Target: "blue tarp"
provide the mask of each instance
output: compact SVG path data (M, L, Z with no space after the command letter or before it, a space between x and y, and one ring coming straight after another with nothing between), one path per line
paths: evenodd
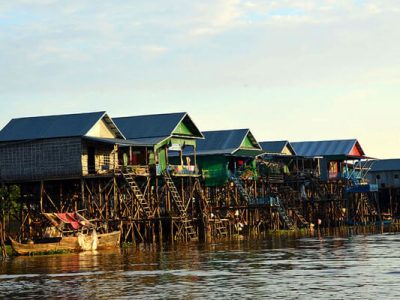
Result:
M346 192L349 193L363 193L374 192L378 192L378 185L376 184L359 184L361 185L357 185L346 188Z

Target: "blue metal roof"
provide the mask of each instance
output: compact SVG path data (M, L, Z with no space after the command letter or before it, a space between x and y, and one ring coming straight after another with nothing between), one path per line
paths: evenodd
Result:
M67 137L74 137L83 136L88 133L91 128L101 119L106 116L107 122L116 132L119 138L124 138L123 136L115 126L111 119L110 119L103 110L102 112L82 113L78 114L58 115L20 118L11 120L0 132L0 142L10 141L29 140L54 138Z
M355 145L358 145L360 151L362 155L365 155L361 147L356 139L350 139L348 140L340 140L320 141L298 142L293 142L291 143L297 155L302 156L308 157L323 156L351 156L350 153Z
M371 172L380 172L395 171L399 171L400 169L400 159L384 159L380 160L375 160L372 165L370 171Z
M165 136L161 137L153 137L147 138L133 139L129 140L130 144L131 142L133 146L152 146L156 145L169 138L171 136Z
M190 126L195 138L203 138L203 135L186 112L182 112L180 113L161 114L151 115L137 116L114 118L114 121L126 137L128 139L137 139L159 137L167 137L172 135L174 131L181 121L185 121Z
M107 144L125 146L136 146L136 143L132 141L123 139L113 138L105 138L88 136L84 136L83 139L90 141L98 142Z
M203 132L205 140L198 140L196 149L197 155L207 155L226 154L224 155L233 154L237 151L248 134L253 143L259 145L253 150L261 150L261 148L256 140L249 130L250 129L235 129L233 130L209 131Z
M282 141L268 141L260 142L260 145L265 152L271 154L282 154L283 151L286 146L292 151L294 155L296 154L293 148L289 142L290 141L284 140Z

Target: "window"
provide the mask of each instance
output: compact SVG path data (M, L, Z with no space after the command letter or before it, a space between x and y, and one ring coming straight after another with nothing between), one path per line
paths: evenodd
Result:
M397 174L395 174L394 177L395 179L399 179L399 175Z
M377 180L381 179L381 176L380 175L376 175L376 179L379 179Z

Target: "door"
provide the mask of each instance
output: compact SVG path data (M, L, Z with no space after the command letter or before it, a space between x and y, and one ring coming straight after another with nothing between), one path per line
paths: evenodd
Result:
M96 173L95 164L95 148L93 147L88 147L88 170L89 174L94 174Z

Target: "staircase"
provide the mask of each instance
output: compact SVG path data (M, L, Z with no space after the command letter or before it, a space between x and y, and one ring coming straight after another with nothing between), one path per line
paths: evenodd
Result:
M228 231L224 223L219 216L215 216L214 218L214 222L216 233L219 237L227 237L228 235Z
M185 230L187 236L189 240L196 239L197 239L197 233L192 224L191 220L189 220L186 211L184 204L174 183L170 175L166 170L162 174L168 189L170 193L174 203L179 213L179 217L180 217Z
M197 235L197 233L193 226L191 221L186 218L182 221L188 240L193 240L198 238Z
M197 178L196 177L195 186L195 190L200 197L201 201L200 205L200 209L203 215L208 215L208 201L206 196L201 186L200 180Z
M163 171L163 176L171 195L174 203L177 209L178 209L179 215L181 217L185 217L186 219L186 210L183 202L175 185L172 179L167 171L165 171L164 173Z
M247 204L255 203L254 202L253 196L252 198L244 187L240 179L234 175L231 175L230 178L233 181L237 188L240 194Z
M370 213L371 216L377 216L378 214L378 213L373 205L372 205L368 196L364 194L362 194L361 197L361 202L362 200L365 204L365 205Z
M283 206L280 201L278 201L277 210L281 217L281 218L288 229L292 230L295 229L295 226L293 221L288 215L285 208Z
M309 227L309 223L306 221L304 217L298 210L294 208L295 209L292 209L293 212L300 222L302 227Z
M142 209L144 213L146 218L148 218L152 217L152 213L149 205L140 189L140 188L134 179L134 174L128 172L123 170L122 172L121 172L125 180L134 194L136 198L139 202L140 206Z

